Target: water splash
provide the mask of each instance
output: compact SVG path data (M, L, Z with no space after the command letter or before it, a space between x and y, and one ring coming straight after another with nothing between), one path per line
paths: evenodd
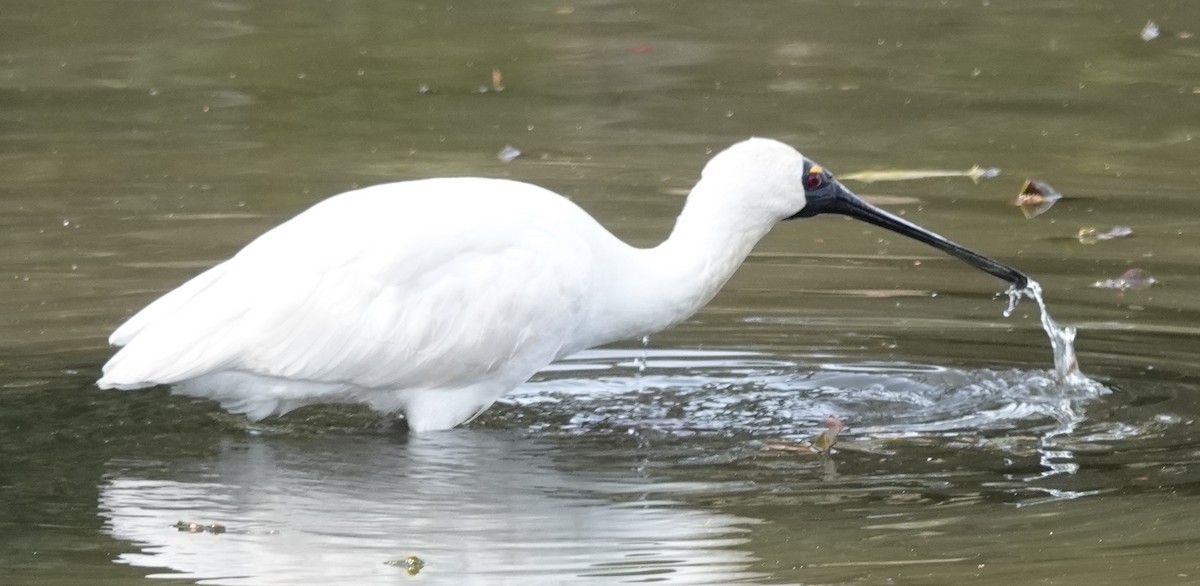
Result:
M1075 327L1061 326L1051 318L1044 300L1040 283L1030 279L1024 290L1011 287L1007 290L1008 304L1003 316L1010 317L1022 297L1028 297L1035 300L1039 308L1041 325L1049 338L1053 352L1056 377L1060 386L1068 389L1085 391L1090 398L1107 392L1107 388L1083 374L1080 369L1073 344L1077 331ZM1044 478L1061 474L1074 475L1079 469L1073 451L1061 445L1059 438L1069 438L1085 419L1085 414L1078 404L1068 398L1062 398L1055 427L1040 437L1037 449L1043 472L1037 478ZM1077 498L1093 493L1089 491L1074 491L1040 487L1048 496L1040 502Z
M644 335L640 340L642 347L642 351L636 362L638 373L644 373L647 367L649 343L650 339L649 335Z
M1008 299L1008 305L1003 315L1010 317L1022 297L1032 298L1038 304L1042 327L1049 337L1054 357L1055 371L1060 383L1072 387L1083 387L1100 386L1080 371L1073 343L1077 332L1076 328L1070 326L1062 327L1051 318L1044 300L1040 284L1031 279L1024 289L1009 288L1006 292Z

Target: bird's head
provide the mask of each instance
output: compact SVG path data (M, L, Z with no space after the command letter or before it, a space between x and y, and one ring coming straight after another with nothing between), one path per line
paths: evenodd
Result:
M753 138L736 144L716 155L706 166L702 175L704 181L712 183L726 197L743 197L738 204L741 213L759 216L774 222L806 218L822 214L841 214L901 234L929 245L1022 289L1028 285L1029 278L1020 271L968 249L924 228L865 202L839 182L830 170L804 156L788 145L771 139ZM745 198L748 191L754 195L750 198Z

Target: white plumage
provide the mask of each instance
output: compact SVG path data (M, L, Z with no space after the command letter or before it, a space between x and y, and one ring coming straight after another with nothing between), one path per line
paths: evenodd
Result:
M513 181L475 178L443 178L378 185L329 198L256 239L237 254L151 303L112 333L110 343L123 347L104 367L99 387L129 389L170 383L180 393L216 399L225 408L258 419L313 403L362 402L381 412L403 412L412 431L446 429L466 421L553 360L592 346L651 333L687 318L711 298L773 225L805 207L806 160L792 148L772 140L752 139L733 146L710 160L667 241L651 249L632 248L614 237L575 204L543 188Z

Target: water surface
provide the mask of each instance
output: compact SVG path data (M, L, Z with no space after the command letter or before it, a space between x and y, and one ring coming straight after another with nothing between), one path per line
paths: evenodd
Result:
M690 3L567 2L11 2L0 15L0 461L0 582L18 584L130 584L152 576L215 584L526 584L576 582L953 584L1195 582L1200 574L1200 534L1192 520L1200 492L1196 343L1200 328L1197 215L1197 12L1191 3L917 1ZM357 186L434 175L486 175L529 180L566 194L631 243L650 246L665 236L688 188L711 153L752 134L784 139L833 170L999 167L1002 175L977 184L958 178L849 186L888 209L1027 272L1043 284L1055 320L1078 327L1078 360L1103 389L1067 389L1055 383L1050 349L1031 302L1004 319L1003 283L923 247L847 220L826 217L779 226L706 310L667 333L581 354L548 369L463 430L415 437L360 409L312 408L252 426L206 402L171 396L164 390L104 393L91 385L109 354L105 336L132 312L322 197ZM1048 181L1066 197L1030 221L1010 205L1026 176ZM811 440L831 413L850 426L828 459L780 448ZM1116 291L1091 286L1138 266L1163 282L1149 289ZM1088 245L1075 237L1081 227L1132 226L1135 236ZM415 578L386 563L410 554L428 564ZM223 534L179 532L179 520L224 524ZM1150 18L1164 33L1149 43L1137 35ZM496 157L507 144L524 152L509 164ZM496 67L506 89L487 92Z

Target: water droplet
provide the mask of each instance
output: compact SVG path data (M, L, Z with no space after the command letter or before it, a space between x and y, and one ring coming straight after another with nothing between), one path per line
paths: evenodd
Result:
M650 339L648 335L644 335L640 340L643 348L642 352L637 362L637 368L639 373L645 372L648 360L648 347Z

